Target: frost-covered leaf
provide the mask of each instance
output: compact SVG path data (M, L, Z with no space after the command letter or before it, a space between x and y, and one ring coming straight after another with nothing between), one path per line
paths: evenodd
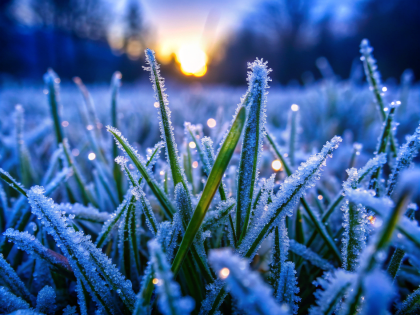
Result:
M179 315L190 314L194 307L194 300L189 297L182 297L179 285L174 281L172 272L160 245L156 240L152 240L147 244L151 253L151 258L155 275L158 298L158 305L161 312L166 315Z
M4 284L6 284L12 293L22 298L27 302L32 304L35 300L34 298L25 285L13 269L4 258L2 254L0 254L0 278Z
M8 290L4 287L0 286L0 312L4 314L8 314L13 312L17 310L30 309L30 305L23 299L21 297L17 296Z
M326 270L330 270L334 269L333 265L326 260L322 258L316 253L311 250L304 245L299 243L294 240L290 240L289 245L290 243L290 248L289 246L290 251L297 255L301 256L303 258L308 261L315 266L319 267L321 269Z
M264 315L274 314L278 315L283 314L288 314L287 307L285 308L277 304L273 297L271 288L263 282L258 273L251 271L247 261L242 259L239 255L235 254L229 249L211 250L209 257L209 261L213 269L218 275L220 279L224 281L227 291L234 296L238 303L239 308L251 314L266 314Z
M268 88L268 82L271 79L267 76L271 70L267 68L267 62L258 59L252 63L248 63L248 67L251 71L248 72L248 88L243 103L247 111L247 120L245 126L241 154L238 171L238 187L236 213L236 239L240 242L245 235L247 230L251 214L252 203L254 196L254 190L257 182L263 142L265 134L266 89Z
M54 315L54 314L56 310L56 294L53 288L49 286L46 286L38 293L36 303L36 311L49 315Z
M263 213L261 217L253 223L246 235L239 248L240 253L245 257L252 258L255 254L262 242L274 226L280 222L286 215L291 216L294 208L304 194L306 189L313 187L315 183L320 177L322 166L326 164L326 160L338 146L341 141L341 137L334 137L331 141L326 143L321 152L310 157L306 162L301 164L298 169L293 175L286 178L281 186L279 191L273 199L273 202L269 205L267 210Z
M283 266L280 274L280 278L278 284L278 288L276 298L278 303L286 303L291 310L291 314L297 314L298 310L298 303L300 302L301 298L296 295L300 292L298 285L296 277L295 264L292 262L285 262Z
M338 309L341 303L341 300L346 293L355 278L354 275L346 271L339 269L334 271L326 274L322 277L317 279L315 283L319 288L314 294L316 299L316 305L311 307L309 310L309 315L329 315Z

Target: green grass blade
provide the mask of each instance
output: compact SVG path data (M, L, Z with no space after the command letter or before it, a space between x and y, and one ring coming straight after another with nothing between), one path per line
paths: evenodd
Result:
M213 167L207 181L200 199L185 233L172 265L172 270L175 275L179 272L181 265L187 254L189 249L193 242L194 238L200 227L202 222L221 181L224 173L230 161L240 137L245 121L245 108L241 107L238 112L227 137L226 137L218 154Z
M248 73L248 77L249 87L247 93L244 97L242 105L246 107L247 111L247 120L245 126L237 180L238 182L236 214L236 239L240 243L247 231L250 219L255 187L258 179L258 170L260 162L265 129L266 90L270 79L268 75L271 70L267 69L266 62L258 59L248 66L252 71Z
M315 212L313 211L304 197L302 197L301 202L306 211L313 223L315 227L317 232L321 235L324 240L329 248L331 249L335 257L340 263L341 259L341 255L331 236L326 229L324 224L319 218ZM279 148L274 139L268 132L267 135L267 139L271 146L274 153L280 160L287 174L289 177L292 173L291 167L290 167L288 162L281 153Z
M176 212L174 207L171 203L167 195L163 192L161 188L153 177L148 171L141 161L139 156L136 150L130 146L128 142L121 134L118 130L112 127L107 126L107 130L113 135L120 149L127 154L140 173L146 181L152 192L160 203L164 211L168 218L172 218L173 214Z
M119 128L118 119L117 107L118 103L118 98L119 88L121 84L121 80L122 76L120 72L118 71L113 74L111 82L111 125L115 127L115 128ZM121 169L117 164L113 164L113 176L116 183L118 196L121 203L124 197L122 181L123 178ZM112 143L112 160L113 162L118 155L118 147L114 140Z
M48 69L47 73L44 76L44 81L47 87L48 93L48 99L50 107L51 114L53 118L54 124L54 128L56 136L57 144L61 144L64 138L64 133L62 129L61 121L60 117L59 90L59 85L60 79L52 69Z
M185 180L185 176L180 164L177 147L174 136L172 124L170 118L171 113L168 105L168 101L164 86L164 79L160 75L159 65L156 60L154 51L147 48L145 52L146 56L146 60L149 66L144 69L150 71L150 78L152 82L155 93L155 97L159 105L159 113L161 133L162 137L165 141L168 163L171 169L174 184L174 188L178 183L182 182L185 189L188 190Z
M22 184L18 183L9 173L0 168L0 178L4 180L7 184L25 197L27 197L27 191Z

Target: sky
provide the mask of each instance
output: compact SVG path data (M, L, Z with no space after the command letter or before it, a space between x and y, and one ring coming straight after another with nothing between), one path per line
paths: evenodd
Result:
M169 0L154 0L152 1L143 1L144 16L146 21L152 28L156 35L157 50L161 58L168 57L171 53L179 50L182 46L191 45L200 45L204 51L212 52L210 51L216 48L234 29L238 27L244 15L252 9L253 5L260 0L179 0L175 1Z

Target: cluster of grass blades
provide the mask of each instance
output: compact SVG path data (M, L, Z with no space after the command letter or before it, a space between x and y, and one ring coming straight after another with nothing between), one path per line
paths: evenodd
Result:
M403 302L391 303L410 290L397 281L398 275L420 279L420 229L414 217L417 207L413 202L420 174L412 165L420 145L420 126L399 149L396 140L394 116L401 102L395 101L388 105L383 96L379 73L368 40L361 43L362 59L373 100L377 105L382 128L378 138L377 150L360 170L353 167L361 145L355 144L346 179L341 185L332 172L324 174L324 168L343 139L336 135L317 152L309 156L301 163L303 152L297 143L299 106L293 105L290 112L287 145L282 148L268 129L266 118L270 68L259 58L248 65L248 86L216 149L210 137L204 136L201 126L185 122L183 145L176 142L168 99L154 51L147 49L145 53L159 121L161 140L143 156L132 142L124 137L118 119L118 98L121 74L115 73L111 82L111 124L103 134L92 96L80 78L73 79L83 96L84 106L80 108L80 117L86 128L87 145L92 153L92 174L83 174L67 138L71 128L63 129L58 76L50 69L44 77L48 101L53 122L54 140L47 169L41 178L31 162L31 154L25 142L23 106L16 106L16 149L10 153L17 168L7 167L0 168L0 177L5 185L0 185L0 313L5 314L213 314L277 314L345 315L368 314L418 314L420 310L420 291L410 292ZM282 170L264 179L261 174L264 148L269 148ZM238 159L236 172L228 169L234 163L233 156ZM324 175L332 188L319 182ZM391 169L387 179L384 169Z

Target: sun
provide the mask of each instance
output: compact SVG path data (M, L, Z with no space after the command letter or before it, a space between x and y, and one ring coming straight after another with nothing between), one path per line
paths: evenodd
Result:
M193 75L197 77L204 76L207 71L207 64L208 58L206 53L197 45L192 44L192 45L182 45L176 54L177 60L180 64L180 68L183 74L188 75Z

